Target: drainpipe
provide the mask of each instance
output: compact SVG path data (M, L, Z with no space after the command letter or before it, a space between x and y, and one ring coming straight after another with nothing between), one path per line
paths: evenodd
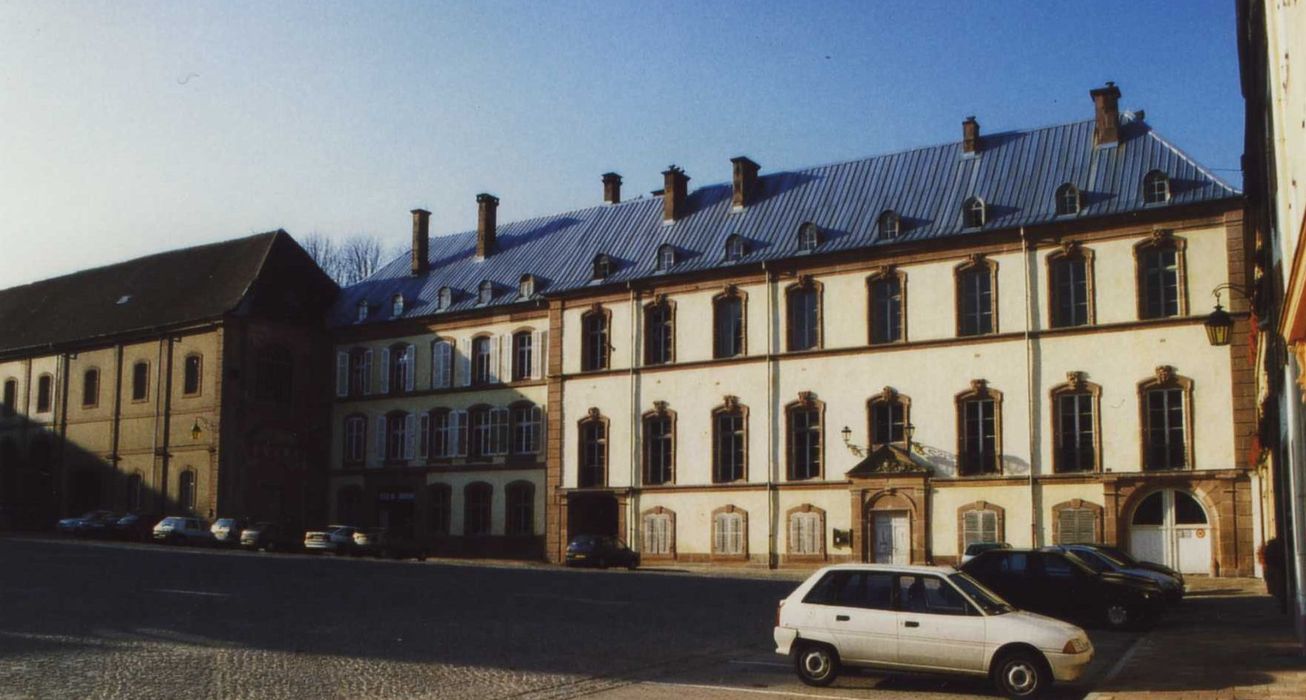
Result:
M642 532L639 521L639 464L637 442L639 435L639 378L636 365L638 356L637 341L637 293L632 283L628 282L630 326L629 335L629 361L628 365L630 418L629 447L630 477L630 497L628 507L630 513L627 524L627 540L636 551L642 551L642 544L640 536Z
M59 360L56 366L55 386L59 387L58 411L59 411L58 427L59 445L58 449L59 459L60 509L62 513L68 514L69 498L69 478L67 460L67 439L69 383L68 379L70 355L66 352L59 355ZM102 503L103 492L102 490L97 503Z
M1031 251L1024 226L1019 231L1021 241L1025 302L1024 340L1026 361L1026 392L1029 465L1028 485L1031 505L1031 546L1037 548L1041 546L1041 510L1035 478L1035 470L1039 446L1036 437L1036 421L1034 381L1035 377L1032 329L1034 300L1031 277Z
M774 411L776 371L777 365L773 345L773 271L767 268L764 260L761 267L765 274L766 286L765 290L766 304L766 390L766 417L767 463L766 477L768 518L768 568L773 569L778 566L777 538L778 496L775 487L777 461L775 457L774 432L773 428L775 417Z

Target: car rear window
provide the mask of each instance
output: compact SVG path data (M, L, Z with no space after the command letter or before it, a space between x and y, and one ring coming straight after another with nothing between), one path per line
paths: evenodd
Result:
M967 615L972 610L964 598L957 590L938 577L914 575L900 575L898 579L899 583L899 594L902 610L909 612L934 614Z
M804 599L804 603L887 610L892 610L892 575L887 573L850 571L835 571L827 574L808 594Z

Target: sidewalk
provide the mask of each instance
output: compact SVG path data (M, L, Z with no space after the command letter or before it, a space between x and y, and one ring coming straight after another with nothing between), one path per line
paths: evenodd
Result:
M1265 699L1306 699L1306 656L1302 656L1288 618L1280 614L1274 600L1265 593L1264 583L1260 579L1194 578L1190 579L1187 599L1138 642L1088 698L1099 700L1122 700L1126 698Z

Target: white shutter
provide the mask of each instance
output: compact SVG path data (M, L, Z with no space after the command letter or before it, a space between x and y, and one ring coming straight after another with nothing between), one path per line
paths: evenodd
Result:
M501 381L505 383L512 381L514 377L513 372L513 367L515 360L515 352L512 334L505 334L500 336L499 341L499 348L497 356L497 363L499 367L499 376Z
M349 353L345 352L337 352L336 395L340 398L348 395L348 388Z
M390 390L389 384L390 376L390 364L391 360L389 348L383 348L381 352L381 377L380 375L379 393L384 394L388 394Z
M432 388L446 388L450 386L451 353L452 347L448 341L436 341L432 347Z
M545 434L545 426L543 410L540 406L532 406L530 411L532 424L534 425L533 436L535 452L540 453L544 452L546 442L544 438Z
M416 422L416 416L409 414L405 417L404 432L404 460L412 460L415 452Z
M472 338L461 338L458 344L458 353L455 359L456 365L456 382L457 386L468 386L471 382L471 358Z
M486 379L488 383L495 383L499 382L502 357L502 336L494 336L490 338L490 356Z
M491 447L490 454L501 455L508 453L509 433L509 409L502 407L497 407L490 410L491 437Z
M372 364L373 352L370 348L364 351L364 358L362 375L362 392L365 394L371 394L372 378Z
M428 459L430 451L430 413L423 412L420 416L417 439L418 449L417 457L423 461Z
M376 428L376 437L373 454L378 467L385 462L387 437L386 432L387 423L385 415L383 415L377 417Z
M529 370L529 376L533 379L541 379L544 375L544 362L543 358L546 352L544 341L546 334L544 331L533 331L531 335L531 366Z
M454 410L449 413L449 456L466 456L467 452L466 437L467 414L466 410Z
M413 391L415 386L416 352L415 347L412 343L406 346L405 361L405 391Z

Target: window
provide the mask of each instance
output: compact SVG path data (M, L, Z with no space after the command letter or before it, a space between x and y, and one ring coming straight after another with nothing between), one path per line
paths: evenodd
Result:
M446 286L440 288L437 293L437 297L436 306L437 310L442 311L449 309L452 304L452 290Z
M356 320L360 322L364 321L368 318L369 308L368 304L366 300L360 300L357 305Z
M986 206L983 200L977 197L971 197L964 202L962 210L963 228L979 228L984 226L987 221L987 213Z
M745 329L744 300L738 291L728 291L714 298L713 303L714 322L713 349L714 358L725 358L739 356L745 354Z
M801 225L798 234L798 248L800 252L814 252L820 244L821 240L821 230L814 224L809 222Z
M1086 507L1070 507L1059 509L1055 508L1057 532L1055 539L1055 544L1074 544L1081 543L1094 544L1099 543L1098 530L1098 514L1095 509Z
M746 514L729 505L726 509L716 512L713 516L713 541L712 550L713 554L722 556L743 557L747 552Z
M800 507L808 510L792 513L789 518L788 529L788 552L792 555L819 556L825 553L824 514L813 507L804 505Z
M529 299L534 297L536 285L534 275L526 274L521 276L519 283L519 297L522 299Z
M429 412L429 439L428 458L438 458L454 456L454 451L452 447L451 422L451 412L447 409L435 409Z
M788 334L788 351L799 351L821 348L821 290L818 284L810 279L791 286L786 293Z
M384 436L384 451L385 460L389 462L401 462L412 458L414 434L413 416L400 411L388 413L384 418L385 429Z
M451 487L446 484L430 484L427 489L428 525L432 535L446 535L450 534L451 496Z
M360 463L365 459L366 451L366 427L367 421L365 417L360 415L353 415L345 418L344 425L344 438L343 457L346 462Z
M437 389L448 388L452 385L453 367L453 342L445 339L440 339L432 342L432 363L431 376L432 388Z
M893 575L889 573L878 573L862 571L836 571L829 572L808 594L802 602L809 604L830 605L877 610L894 610L892 596L894 585Z
M99 393L100 374L98 369L92 368L84 371L83 380L82 403L83 407L93 407L98 405Z
M493 490L490 484L482 482L476 482L465 487L464 496L464 534L468 536L489 535L491 531L492 517L492 498Z
M1168 202L1171 196L1169 176L1160 170L1152 170L1144 176L1142 185L1143 191L1143 199L1145 204L1158 204Z
M727 238L725 245L725 253L724 257L727 262L736 262L742 259L747 253L747 248L746 243L743 237L737 234L733 234Z
M413 345L397 344L388 348L388 358L387 377L389 393L396 394L413 389L413 374L415 349Z
M542 411L539 406L528 404L516 404L511 409L511 453L519 455L536 455L540 450L540 438L542 427Z
M404 299L402 294L395 294L392 298L392 302L391 313L393 317L398 317L403 315L404 311Z
M669 301L662 299L644 307L644 315L645 325L644 329L645 345L644 361L646 365L666 364L674 361L674 305Z
M477 301L477 305L489 305L493 299L494 291L493 283L487 279L479 283Z
M125 499L128 513L134 513L139 512L143 503L143 482L141 474L137 473L133 473L129 475L125 484Z
M37 386L36 407L36 413L46 413L52 411L53 399L53 392L52 375L44 374L38 378Z
M958 395L957 400L959 432L958 471L961 476L999 473L1001 464L1000 435L1000 417L1001 393L988 388L983 380L972 381L972 390Z
M674 439L675 415L660 406L658 410L643 417L643 449L644 484L649 485L660 485L674 482Z
M1081 202L1080 191L1072 183L1066 183L1057 188L1055 195L1055 209L1057 215L1062 216L1078 214L1081 208Z
M472 384L477 385L483 385L491 382L491 373L492 357L491 338L487 336L482 336L472 339Z
M1054 472L1097 471L1100 440L1097 413L1100 392L1100 386L1083 381L1081 372L1068 374L1070 382L1053 390L1054 432L1055 445Z
M131 395L133 401L144 401L148 399L149 387L149 363L142 361L134 363L132 371L132 384Z
M881 393L868 401L869 434L873 446L888 444L906 444L909 401L891 388L885 387Z
M591 409L590 417L580 422L580 452L578 482L579 488L601 487L606 486L607 466L607 421L599 416L597 409Z
M659 507L650 512L646 512L642 518L643 554L654 556L674 556L675 550L675 525L674 516L671 512Z
M605 254L599 254L593 259L592 266L592 279L598 281L606 280L613 272L613 264L610 257Z
M820 478L823 452L822 437L822 406L813 399L806 399L790 405L787 409L788 427L788 475L790 480L803 480Z
M529 331L519 331L512 336L512 380L516 381L532 379L533 375L533 333Z
M202 357L196 354L190 354L185 357L183 369L183 394L188 396L199 395L201 386Z
M184 512L191 513L195 512L196 502L196 476L194 470L186 469L180 473L178 483L178 499L179 505Z
M5 417L12 417L15 413L16 408L17 382L15 379L8 379L4 382L3 389L3 401L0 407L0 416Z
M1143 319L1162 318L1186 314L1185 273L1185 241L1162 232L1139 244L1135 248L1139 293L1139 317Z
M1048 257L1051 326L1055 328L1089 325L1093 323L1093 309L1091 288L1092 266L1091 251L1082 250L1072 244Z
M1145 409L1144 460L1144 470L1165 470L1180 469L1188 467L1186 417L1186 391L1181 386L1159 386L1144 390L1143 395Z
M880 239L891 240L897 238L900 232L901 221L899 215L895 212L891 210L886 210L879 216L877 224Z
M727 397L727 404L713 413L713 483L730 483L745 480L747 476L747 420L746 409L739 405L735 397Z
M996 329L996 296L994 292L996 272L996 263L978 258L974 258L956 269L958 336L973 336L993 333Z
M286 348L279 346L269 346L258 350L256 361L256 395L260 400L281 405L289 404L293 397L294 362L291 354ZM370 370L370 360L366 369Z
M956 589L939 577L915 575L898 575L898 597L901 610L909 613L952 615L970 615L971 608L964 598Z
M470 456L484 458L506 454L508 447L508 410L504 408L480 406L468 410L471 444L468 452Z
M360 486L348 486L340 489L337 494L336 522L351 523L358 523L362 502L362 491Z
M371 351L363 348L353 348L349 354L349 396L360 396L370 393L371 375L371 361L372 355Z
M534 534L534 486L527 482L513 482L506 487L506 535L527 536Z
M676 261L675 248L668 244L664 244L658 248L655 264L655 270L663 272L671 270L674 266Z
M996 511L990 510L973 510L963 514L962 520L963 526L963 548L976 543L992 543L999 542L997 523L998 519Z
M893 343L905 340L905 273L887 269L868 277L869 341L872 345Z
M586 313L582 318L583 337L582 356L582 369L588 371L608 369L609 363L608 325L609 316L607 311L602 309L595 309Z

